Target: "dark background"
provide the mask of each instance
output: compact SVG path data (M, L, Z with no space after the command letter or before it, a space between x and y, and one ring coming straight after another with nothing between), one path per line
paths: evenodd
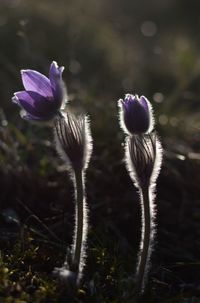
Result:
M181 0L140 1L122 0L56 1L18 0L0 0L0 193L0 206L1 214L0 229L1 249L0 272L0 302L65 302L66 298L71 302L132 302L133 279L140 236L140 210L138 197L125 168L123 160L124 154L123 149L124 135L119 126L117 100L127 93L145 95L153 105L157 129L164 148L164 160L157 186L157 241L152 257L152 267L145 302L200 302L200 202L199 198L200 136L199 130L200 88L200 2ZM12 93L23 89L20 76L20 69L35 69L47 75L52 59L65 66L63 77L67 86L71 109L77 113L86 112L90 115L94 149L87 175L87 191L90 214L90 225L88 249L88 263L86 268L84 286L72 295L50 275L54 267L63 264L66 247L70 245L73 227L73 188L67 173L54 148L52 129L45 126L34 125L22 120L19 115L19 108L11 102Z

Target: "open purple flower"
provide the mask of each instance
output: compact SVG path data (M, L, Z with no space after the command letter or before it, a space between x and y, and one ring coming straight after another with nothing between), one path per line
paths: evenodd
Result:
M140 98L136 95L126 94L124 100L122 99L119 100L119 105L121 109L121 123L122 127L126 133L131 134L139 134L146 133L150 132L153 128L153 118L151 106L148 100L143 96L140 97Z
M51 64L49 74L49 78L38 72L34 70L22 70L21 73L22 80L25 90L14 93L14 98L13 96L12 101L20 106L24 111L21 117L27 120L46 121L50 120L57 115L63 104L65 102L66 94L65 86L62 79L62 73L65 67L58 67L57 63L54 60Z

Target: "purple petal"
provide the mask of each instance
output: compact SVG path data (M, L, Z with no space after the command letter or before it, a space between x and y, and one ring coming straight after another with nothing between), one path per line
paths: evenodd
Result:
M147 112L149 111L148 102L146 98L147 97L141 96L139 100L143 107Z
M61 105L64 97L65 91L64 84L62 80L62 75L64 68L63 66L58 68L57 62L53 61L50 67L49 76L50 81L54 97L57 102Z
M43 120L48 119L48 117L52 116L56 113L58 109L55 105L55 103L51 100L47 100L46 98L35 92L29 91L16 92L13 98L13 102L14 102L21 106L27 113L28 114L37 118L37 120L39 119Z
M124 100L126 102L130 102L135 100L135 96L134 96L130 94L126 94Z
M64 70L64 66L58 67L57 62L53 61L50 66L49 77L51 81L51 77L53 79L57 77L61 79L62 79L62 74Z
M22 70L21 73L23 83L24 87L27 91L32 91L37 93L45 97L52 97L53 95L50 82L48 78L42 74L36 71L32 70Z

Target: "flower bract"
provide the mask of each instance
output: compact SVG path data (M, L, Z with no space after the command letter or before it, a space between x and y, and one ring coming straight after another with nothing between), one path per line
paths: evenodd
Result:
M89 124L88 120L86 116L81 116L75 117L71 112L66 112L60 116L55 119L55 134L56 146L59 153L62 157L74 170L83 170L86 168L89 161L92 149L92 140L90 132Z

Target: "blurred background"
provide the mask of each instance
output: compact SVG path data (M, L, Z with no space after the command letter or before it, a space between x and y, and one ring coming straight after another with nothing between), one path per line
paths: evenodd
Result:
M50 63L54 60L65 67L63 77L67 86L71 109L77 113L86 112L90 115L94 149L87 176L88 201L90 212L89 257L85 287L73 302L128 302L133 286L133 276L140 236L140 209L137 193L130 180L125 168L123 147L124 135L119 126L117 100L127 93L145 95L153 105L156 121L156 127L164 148L164 161L157 188L157 242L153 255L148 302L197 302L200 295L200 202L199 198L200 138L200 1L172 0L131 1L127 0L57 0L0 0L0 192L0 235L2 252L0 277L2 284L0 295L7 302L30 302L30 296L35 296L35 302L62 302L63 291L55 281L49 286L49 275L55 265L63 264L66 245L70 245L73 226L73 188L62 162L56 154L54 147L52 129L31 124L21 119L18 107L11 102L13 93L23 89L19 69L34 69L48 75ZM23 301L7 301L16 298ZM32 283L33 275L37 281Z

